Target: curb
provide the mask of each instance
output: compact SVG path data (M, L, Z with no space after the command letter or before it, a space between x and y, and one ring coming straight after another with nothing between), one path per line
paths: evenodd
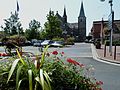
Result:
M99 56L94 45L92 43L91 46L93 54L93 58L96 59L96 58L101 60L106 61L111 63L120 64L120 61L116 61L109 59L103 58Z

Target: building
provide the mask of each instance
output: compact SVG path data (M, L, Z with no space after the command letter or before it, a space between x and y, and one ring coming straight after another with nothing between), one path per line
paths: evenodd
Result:
M63 31L63 36L65 36L69 35L74 37L76 42L84 42L86 38L86 17L84 11L83 2L81 2L81 7L80 12L78 18L78 22L74 23L68 23L67 20L67 16L66 9L64 6L64 11L63 16L60 16L58 12L57 11L56 15L59 19L61 22L61 27Z
M104 40L105 39L109 39L110 34L110 30L108 28L108 21L100 20L102 21L93 21L93 25L91 31L92 37L94 40L99 39ZM114 20L113 27L113 36L112 34L113 40L118 40L119 39L120 41L120 20Z

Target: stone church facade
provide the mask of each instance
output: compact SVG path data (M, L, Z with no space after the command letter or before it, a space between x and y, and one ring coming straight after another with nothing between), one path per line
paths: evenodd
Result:
M75 38L75 42L84 42L86 38L86 17L84 11L83 3L82 1L81 6L80 12L78 18L78 22L74 23L68 23L67 20L66 8L64 6L64 11L63 16L60 16L57 11L56 15L58 17L61 22L61 27L63 31L63 36L65 36L69 35L74 37Z

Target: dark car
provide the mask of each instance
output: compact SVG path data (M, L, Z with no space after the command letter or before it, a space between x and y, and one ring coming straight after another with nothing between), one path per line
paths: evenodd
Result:
M0 46L3 46L4 45L1 41L0 44Z

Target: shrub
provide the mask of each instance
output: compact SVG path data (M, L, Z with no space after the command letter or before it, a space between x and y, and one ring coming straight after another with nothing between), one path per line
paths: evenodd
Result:
M75 38L73 37L69 37L65 40L65 44L68 45L74 45L74 42Z
M55 38L51 39L54 41L64 41L64 38L57 37Z
M118 40L114 40L112 43L113 46L117 45L115 46L120 46L120 41ZM110 41L108 40L106 40L105 43L108 47L110 45Z

